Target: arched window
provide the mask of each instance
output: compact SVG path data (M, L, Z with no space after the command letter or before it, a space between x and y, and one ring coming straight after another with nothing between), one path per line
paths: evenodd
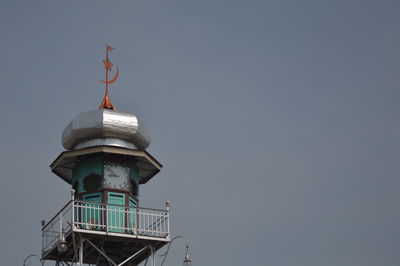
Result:
M131 185L130 190L131 188L131 193L134 197L138 197L139 188L138 187L137 183L133 180L130 181Z
M101 176L97 174L93 173L91 173L91 174L85 177L83 181L84 189L86 192L91 191L93 191L101 189Z

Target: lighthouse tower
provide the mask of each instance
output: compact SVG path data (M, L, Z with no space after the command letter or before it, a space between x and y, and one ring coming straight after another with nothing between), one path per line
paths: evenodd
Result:
M104 64L106 72L106 93L99 109L78 113L66 127L62 135L62 143L65 150L50 165L52 172L69 184L72 199L47 222L42 221L42 260L53 260L59 265L65 262L69 265L79 264L110 265L137 265L145 260L151 260L151 265L155 266L154 253L170 241L169 204L167 200L165 209L144 208L140 203L140 186L150 181L160 170L162 165L152 156L146 150L150 144L150 138L141 121L137 116L117 111L109 100L108 86L118 79L118 66L114 78L109 80L112 65L108 54L114 48L107 46Z

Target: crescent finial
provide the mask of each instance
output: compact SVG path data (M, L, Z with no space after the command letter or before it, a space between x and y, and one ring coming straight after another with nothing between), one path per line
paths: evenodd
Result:
M116 73L113 79L111 80L108 79L109 74L109 70L110 72L113 65L109 59L109 52L112 52L115 48L112 47L108 45L106 45L106 57L103 61L106 73L106 80L104 81L100 81L106 85L106 90L105 95L102 102L100 106L100 109L108 109L115 110L115 108L111 103L109 96L108 89L108 85L113 83L118 79L119 69L117 64L117 68Z

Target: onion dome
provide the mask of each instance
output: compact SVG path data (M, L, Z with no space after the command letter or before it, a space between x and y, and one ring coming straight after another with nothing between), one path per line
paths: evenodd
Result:
M62 143L65 149L69 150L73 150L96 146L116 146L130 149L141 150L145 150L150 144L150 138L148 133L143 124L135 115L123 113L109 109L98 109L100 110L88 111L79 113L68 125L64 130L62 136Z

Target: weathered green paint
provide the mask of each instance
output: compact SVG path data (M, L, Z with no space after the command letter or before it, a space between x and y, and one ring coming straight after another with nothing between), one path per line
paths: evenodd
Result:
M78 187L77 185L78 193L80 193L85 192L83 184L83 178L93 173L98 175L103 176L103 159L100 157L97 158L94 158L81 160L75 168L73 172L73 176L74 180L78 182Z
M112 205L120 205L125 206L125 194L121 193L112 192L108 192L107 195L107 204L113 204L111 205L107 205L107 226L109 231L112 232L124 232L123 228L125 227L125 222L124 207L114 206Z
M133 207L134 208L129 208L128 223L128 227L132 229L132 230L129 231L132 233L134 232L133 229L135 228L136 224L136 210L137 204L136 200L130 197L129 198L129 207Z
M138 185L139 183L139 179L138 170L135 164L131 164L130 171L131 179L135 181Z
M130 171L130 176L131 180L132 180L136 183L138 190L137 188L137 193L136 197L139 198L139 187L140 181L138 173L138 170L135 164L131 164Z
M85 191L84 182L85 177L94 174L99 175L101 179L103 179L104 173L104 161L100 155L99 157L87 159L82 159L73 170L73 178L77 185L76 187L77 193L86 193L81 196L85 206L94 207L100 209L88 209L84 208L80 210L80 213L76 212L75 217L84 223L95 224L102 224L107 225L107 230L111 232L124 233L124 227L130 228L128 233L134 233L137 221L136 212L138 192L136 198L130 197L127 200L128 194L108 191L103 187L99 188L106 193L106 198L102 198L102 192L98 192L90 193L90 191ZM137 167L134 163L130 163L130 180L134 182L139 189L140 180ZM100 230L105 229L98 226L87 226L81 226L85 229ZM101 203L107 204L107 210L105 214L101 209L100 211ZM128 214L124 211L128 208L131 213ZM102 180L100 184L104 184Z

